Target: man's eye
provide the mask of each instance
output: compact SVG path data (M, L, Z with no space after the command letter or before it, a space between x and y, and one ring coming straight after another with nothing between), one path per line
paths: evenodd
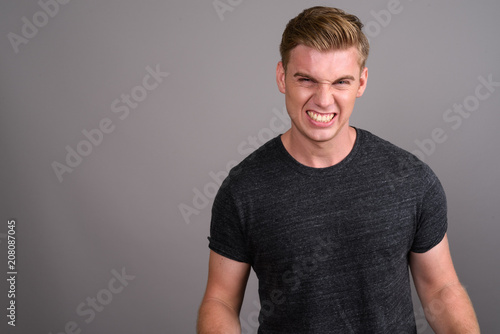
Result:
M304 87L313 87L315 85L315 81L313 79L307 78L298 78L298 84Z

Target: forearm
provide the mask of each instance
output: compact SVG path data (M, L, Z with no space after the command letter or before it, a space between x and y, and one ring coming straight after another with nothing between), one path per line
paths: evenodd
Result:
M217 299L204 299L201 305L198 316L197 331L198 334L240 334L241 330L238 312L228 305Z
M433 329L438 334L454 333L475 334L480 333L478 322L470 299L466 291L460 283L457 283L443 288L424 299L422 302L427 320Z

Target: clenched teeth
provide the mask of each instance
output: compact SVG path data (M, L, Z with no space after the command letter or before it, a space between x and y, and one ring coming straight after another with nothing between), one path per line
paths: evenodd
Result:
M323 115L316 113L312 111L307 111L307 114L314 120L318 122L321 122L326 123L332 120L335 115L336 114L329 114Z

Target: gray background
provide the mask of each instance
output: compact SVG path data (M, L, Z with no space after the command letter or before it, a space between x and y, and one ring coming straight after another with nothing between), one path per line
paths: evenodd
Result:
M284 98L276 89L274 69L279 58L278 46L285 23L303 9L316 4L337 6L357 15L366 23L371 44L368 89L358 101L350 124L366 129L410 151L418 153L438 174L447 192L449 204L449 237L456 269L474 304L484 333L497 332L500 295L498 257L498 195L500 188L498 165L500 87L478 89L483 100L475 98L480 76L500 82L500 47L498 43L500 4L494 0L468 1L400 0L398 7L393 0L361 1L280 1L221 0L226 9L219 16L212 1L158 1L150 0L74 1L59 5L58 12L45 18L37 1L2 1L0 8L0 114L1 184L0 267L6 276L7 249L6 236L8 218L17 219L17 327L6 325L7 286L4 278L0 282L1 331L11 333L61 333L73 321L83 333L194 333L196 314L206 284L210 210L216 180L233 162L242 160L249 152L289 124L276 116L284 110ZM86 138L81 131L95 129L106 117L113 127L71 173L63 173L61 183L51 165L55 162L65 164L67 144L74 150ZM256 279L251 276L241 316L245 333L254 332L258 302ZM142 101L126 116L111 109L113 101L133 91ZM16 50L9 40L9 32L22 36L23 17L42 26ZM170 74L143 98L140 87L149 67ZM114 270L133 276L117 294L109 292ZM89 313L91 297L106 303L92 319L76 312L79 305ZM415 309L420 333L431 333L418 302ZM463 102L472 110L467 118L446 111ZM180 211L190 206L192 214L185 218ZM433 131L442 133L431 143ZM426 143L426 154L416 143ZM393 12L390 19L380 13Z

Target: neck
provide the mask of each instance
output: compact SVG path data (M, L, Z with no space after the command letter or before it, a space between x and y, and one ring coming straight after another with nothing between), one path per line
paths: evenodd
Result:
M321 142L317 142L305 137L300 133L291 129L282 135L281 139L285 148L292 157L303 165L316 168L323 168L332 166L342 161L351 151L354 145L356 138L356 131L353 127L345 126L335 137L328 141Z

